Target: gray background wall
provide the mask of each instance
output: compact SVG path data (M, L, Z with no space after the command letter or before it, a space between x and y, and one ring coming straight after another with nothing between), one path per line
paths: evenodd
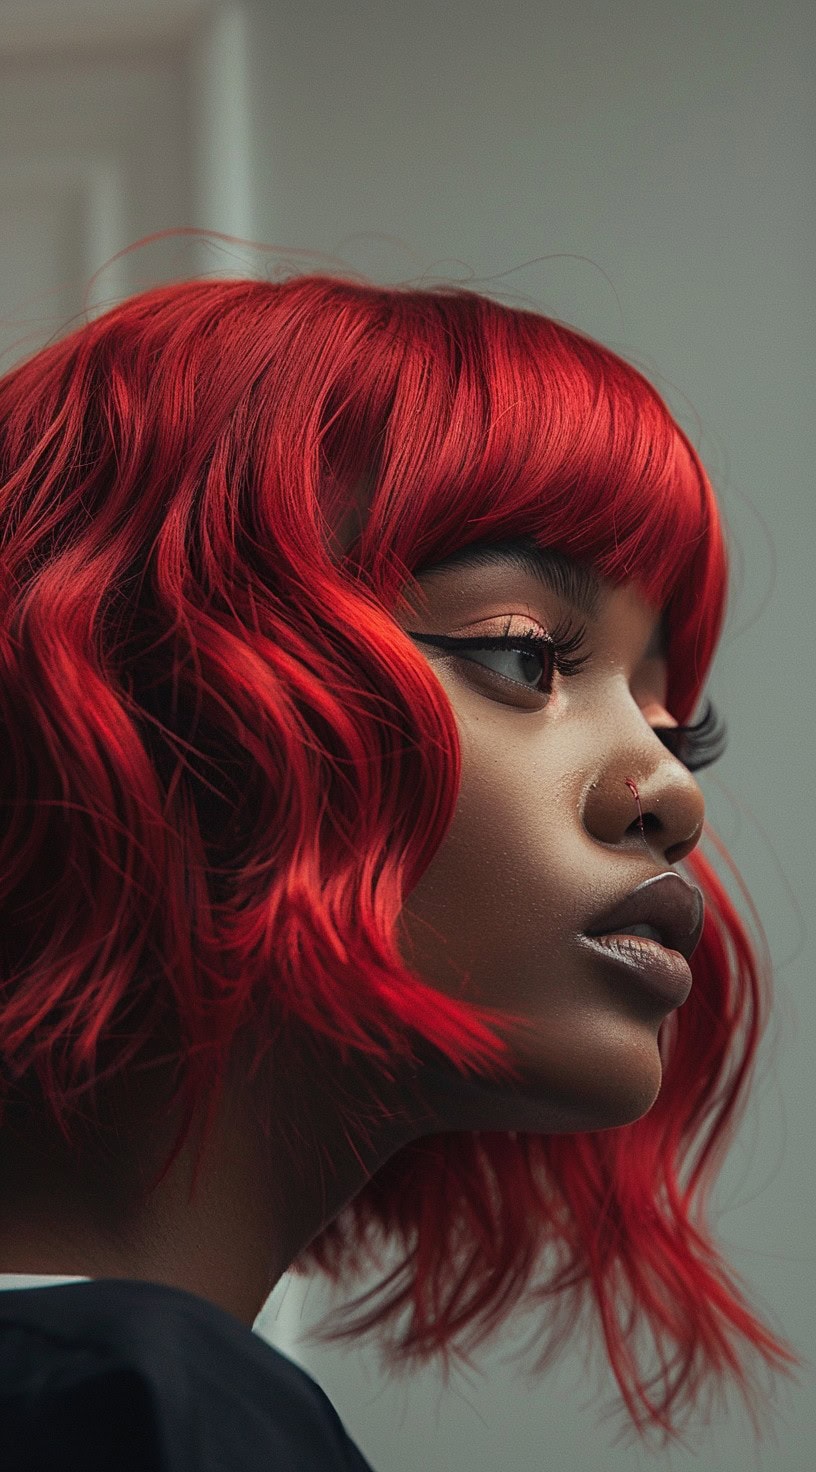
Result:
M701 778L710 817L745 879L768 936L776 973L777 1005L750 1108L714 1198L720 1241L771 1323L816 1361L812 1055L816 1034L812 784L814 576L814 9L804 0L669 0L409 3L323 0L127 0L37 0L29 6L0 2L0 179L4 259L19 263L0 283L0 311L30 326L33 310L20 283L48 217L48 187L30 205L23 149L70 124L82 162L56 166L61 188L86 190L92 202L78 285L117 248L145 233L190 224L247 236L321 267L352 267L382 281L457 280L566 319L636 361L663 391L709 466L728 523L734 561L734 596L709 691L729 721L730 745L720 764ZM610 1375L599 1401L577 1350L531 1390L500 1363L514 1326L445 1392L433 1370L395 1384L379 1374L374 1348L299 1349L294 1341L330 1304L323 1287L283 1280L256 1325L315 1375L377 1472L626 1469L804 1472L812 1466L814 1374L805 1372L801 1388L780 1385L773 1437L756 1450L739 1400L709 1427L694 1423L690 1450L655 1456L612 1443L617 1425L597 1417L615 1384ZM122 291L191 272L191 253L161 244L119 267ZM60 31L61 61L17 56L35 10ZM216 243L196 258L206 271L240 268L241 251ZM51 301L43 335L80 302L69 292ZM273 270L279 257L250 256L251 270ZM123 61L116 14L132 28ZM81 11L89 17L84 33L65 18ZM193 28L205 20L211 28L192 46Z
M777 976L777 1014L761 1054L760 1081L717 1196L720 1239L777 1324L811 1357L815 1348L813 1151L814 941L812 731L813 727L814 385L814 10L802 0L683 3L673 0L572 0L341 5L278 0L251 7L258 39L252 51L257 237L268 243L323 250L384 281L448 278L522 297L630 355L653 377L696 442L713 476L731 532L736 580L729 619L709 689L731 724L729 752L702 782L710 815L750 888L768 936ZM814 1448L813 1381L780 1392L776 1439L755 1451L740 1401L711 1428L695 1427L692 1452L653 1457L612 1443L577 1354L530 1392L499 1364L500 1346L479 1360L484 1377L462 1376L446 1395L429 1374L396 1387L379 1375L373 1350L310 1350L304 1357L377 1469L623 1469L650 1465L718 1472L746 1465L805 1472ZM315 1287L305 1301L310 1323L330 1301Z

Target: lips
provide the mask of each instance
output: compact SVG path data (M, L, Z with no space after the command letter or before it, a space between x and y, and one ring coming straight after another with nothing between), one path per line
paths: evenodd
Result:
M594 918L585 932L588 936L631 933L631 926L651 926L662 946L679 952L688 962L697 945L703 929L705 910L702 892L674 870L668 870L643 882L612 907Z

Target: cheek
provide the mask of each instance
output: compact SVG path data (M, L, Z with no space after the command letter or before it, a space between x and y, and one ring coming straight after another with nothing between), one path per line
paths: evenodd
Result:
M543 959L558 952L569 906L569 856L578 823L557 772L550 771L543 781L541 759L531 766L525 741L512 742L512 723L506 722L500 733L485 719L469 739L462 739L462 780L454 819L438 852L407 900L401 918L404 958L430 982L450 994L462 995L463 972L470 972L474 985L466 994L473 999L493 1003L499 977L504 1004L522 1003L530 985L540 988Z
M485 716L474 720L462 740L462 780L453 823L429 867L406 900L398 923L401 956L425 981L447 995L524 1017L531 1030L512 1034L512 1054L521 1071L521 1084L510 1087L471 1079L466 1083L445 1064L424 1069L421 1086L436 1129L564 1131L608 1128L638 1119L653 1103L662 1081L656 1022L604 972L589 966L575 935L599 900L594 891L604 878L579 812L580 773L566 743L555 738L544 745L539 727L532 754L529 735L518 724Z

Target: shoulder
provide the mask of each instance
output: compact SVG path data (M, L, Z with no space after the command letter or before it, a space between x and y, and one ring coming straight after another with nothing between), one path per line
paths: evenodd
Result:
M103 1279L0 1293L0 1464L7 1472L82 1468L82 1472L115 1466L121 1472L183 1472L228 1466L238 1472L267 1472L277 1464L324 1472L372 1472L324 1392L305 1371L224 1311L185 1291L136 1280Z

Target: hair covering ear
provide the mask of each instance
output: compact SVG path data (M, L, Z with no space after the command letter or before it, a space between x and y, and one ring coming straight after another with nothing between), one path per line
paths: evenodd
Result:
M362 473L351 489L351 501L346 495L342 499L342 509L336 521L328 523L329 545L333 562L338 562L342 560L362 534L369 515L376 480L372 471L368 470Z

